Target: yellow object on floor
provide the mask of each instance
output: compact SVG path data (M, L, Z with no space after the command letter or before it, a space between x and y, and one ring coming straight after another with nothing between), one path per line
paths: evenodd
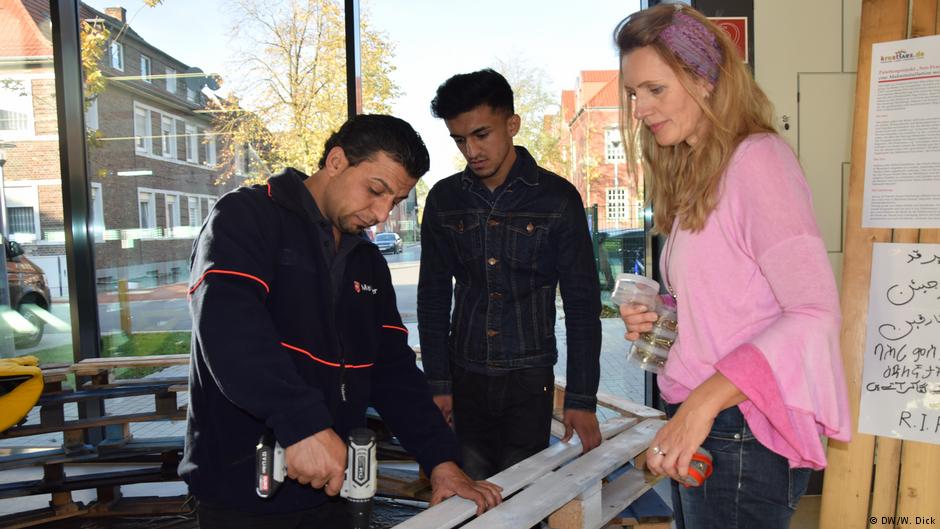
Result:
M20 422L37 402L42 392L44 384L41 370L38 366L39 360L33 356L23 356L21 357L0 359L0 432Z

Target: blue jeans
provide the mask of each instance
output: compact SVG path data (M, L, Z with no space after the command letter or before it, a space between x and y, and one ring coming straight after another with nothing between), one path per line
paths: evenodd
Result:
M672 481L673 507L677 529L787 529L792 515L801 497L806 490L812 471L808 468L790 469L787 459L771 451L755 439L737 406L722 411L716 418L711 431L702 446L710 452L714 461L714 473L699 488L686 488ZM667 415L671 418L679 406L666 404Z

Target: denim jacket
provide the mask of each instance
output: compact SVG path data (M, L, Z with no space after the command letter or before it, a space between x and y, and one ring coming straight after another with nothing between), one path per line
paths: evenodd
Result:
M493 375L517 368L553 366L557 359L555 332L555 289L560 285L567 335L567 381L565 407L592 410L596 407L601 337L599 283L588 226L579 193L567 180L539 167L526 149L516 146L517 158L504 184L490 193L467 168L437 183L427 196L422 227L422 252L417 307L422 358L425 371L434 394L451 394L450 361L467 370ZM451 314L451 297L456 301Z

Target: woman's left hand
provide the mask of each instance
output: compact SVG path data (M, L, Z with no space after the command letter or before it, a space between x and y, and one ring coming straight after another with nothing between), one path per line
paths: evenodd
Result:
M706 407L687 401L680 406L673 418L669 420L655 436L647 453L647 468L656 475L666 474L671 478L680 482L688 475L688 469L692 456L702 444L710 432L717 413L711 411Z

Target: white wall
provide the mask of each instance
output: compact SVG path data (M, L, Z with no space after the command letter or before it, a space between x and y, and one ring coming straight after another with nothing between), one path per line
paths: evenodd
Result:
M841 281L845 207L850 155L861 0L755 0L754 19L756 78L776 107L776 127L798 154L813 193L816 214L837 280L838 285ZM788 131L784 126L784 117L790 125Z

